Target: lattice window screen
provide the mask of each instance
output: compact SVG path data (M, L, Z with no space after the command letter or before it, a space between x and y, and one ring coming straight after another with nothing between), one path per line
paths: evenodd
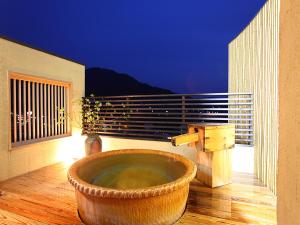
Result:
M30 76L17 73L10 73L10 106L11 142L12 147L16 146L55 138L70 135L69 112L70 108L69 103L71 83L66 82L51 80L38 77Z

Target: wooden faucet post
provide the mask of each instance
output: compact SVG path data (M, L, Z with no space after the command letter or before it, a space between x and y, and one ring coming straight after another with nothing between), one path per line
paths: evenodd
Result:
M172 138L172 144L176 146L186 144L193 147L197 150L197 156L196 160L197 166L197 174L196 176L199 181L212 188L220 186L231 183L232 171L231 159L232 151L234 147L235 139L235 126L230 124L207 125L193 124L189 124L188 127L188 134L180 135Z

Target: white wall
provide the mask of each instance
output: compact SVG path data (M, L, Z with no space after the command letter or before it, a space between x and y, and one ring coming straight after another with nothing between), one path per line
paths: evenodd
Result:
M137 140L133 139L117 138L102 136L103 147L103 151L113 150L120 149L151 149L158 150L167 151L179 154L184 156L194 161L196 156L196 150L185 145L177 147L172 146L171 142L150 141L146 140ZM253 173L254 162L253 155L253 147L248 147L236 146L233 151L232 160L232 169L236 172ZM82 137L83 142L85 137Z

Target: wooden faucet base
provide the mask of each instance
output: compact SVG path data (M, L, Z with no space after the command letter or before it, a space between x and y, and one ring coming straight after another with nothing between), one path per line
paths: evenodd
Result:
M219 151L211 152L207 152L197 151L197 172L196 177L200 182L209 187L213 188L225 185L231 183L232 171L231 160L232 149Z
M212 188L222 186L231 183L232 171L232 150L234 146L235 140L235 129L234 125L226 124L228 125L209 125L203 126L195 124L190 124L188 128L189 134L197 130L199 135L199 141L194 144L197 151L197 173L196 177L201 183L207 186Z
M212 188L217 187L231 183L232 172L231 159L232 150L235 144L235 125L231 124L188 124L188 133L176 136L172 138L172 145L177 146L187 144L197 150L197 157L196 161L197 165L197 173L196 177L201 183Z

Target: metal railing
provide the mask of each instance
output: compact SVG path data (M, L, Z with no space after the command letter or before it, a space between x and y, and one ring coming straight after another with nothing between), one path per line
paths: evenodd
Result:
M252 124L253 120L253 101L252 94L248 93L205 93L203 94L178 94L156 95L143 95L92 97L83 98L92 104L96 102L101 103L100 111L96 113L99 117L99 120L93 128L93 132L102 135L142 139L161 140L169 140L171 136L182 134L187 132L187 124L192 123L200 123L204 124L211 123L228 123L235 124L236 128L236 144L253 145L253 128ZM87 133L91 126L86 119L85 108L83 105L83 133Z

